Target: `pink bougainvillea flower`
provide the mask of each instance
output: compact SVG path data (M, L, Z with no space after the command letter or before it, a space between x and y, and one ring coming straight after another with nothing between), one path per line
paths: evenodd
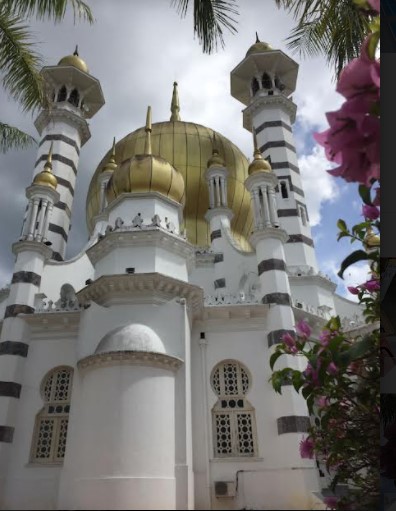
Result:
M311 334L311 329L307 322L303 320L300 320L296 325L296 330L299 336L306 338L309 338Z
M293 354L295 354L299 351L298 350L296 346L296 341L294 337L289 333L285 333L282 337L282 340L288 349L289 352Z
M337 497L333 496L329 496L324 498L324 504L326 505L326 509L332 510L337 509L338 500L340 500Z
M338 369L334 362L330 362L327 368L327 372L332 375L336 375L338 373Z
M359 293L359 289L356 287L349 286L348 288L347 286L348 291L352 294L354 295L358 295Z
M364 204L362 208L362 213L364 217L370 220L375 220L380 216L380 212L378 208L374 205L368 205Z
M361 285L363 288L370 292L376 292L380 290L380 284L379 280L376 279L372 279Z
M320 334L319 336L320 344L325 347L326 346L327 346L330 341L332 337L331 332L327 330L323 330Z
M308 437L301 440L299 450L300 448L300 454L301 458L312 459L313 459L314 451L314 443L312 438Z
M321 364L321 360L319 358L317 361L317 367L315 370L309 361L306 368L303 372L303 374L307 380L311 380L309 381L315 386L319 386L320 383L318 378L319 370Z
M367 0L369 4L372 8L373 9L379 13L380 11L380 0Z

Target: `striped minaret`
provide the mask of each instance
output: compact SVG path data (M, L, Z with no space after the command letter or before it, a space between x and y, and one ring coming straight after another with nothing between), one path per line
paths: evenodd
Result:
M41 73L43 77L47 95L47 105L40 113L35 122L36 127L41 137L34 173L39 172L43 163L47 158L50 146L53 143L53 171L57 178L60 198L54 206L54 210L48 229L48 241L52 243L53 259L62 261L65 256L67 242L71 225L71 215L76 182L79 158L81 148L90 137L87 119L92 117L101 107L105 103L99 81L90 75L87 65L79 56L76 48L74 54L61 59L57 66L44 67Z
M288 233L280 226L274 190L278 184L278 180L269 163L262 156L255 137L254 158L248 168L249 176L244 183L252 198L252 207L255 227L250 239L252 245L256 251L259 277L261 286L261 303L268 305L266 322L268 349L268 360L285 333L295 336L295 320L292 308L289 280L286 271L286 261L284 248L288 240ZM277 464L304 468L299 455L298 444L309 425L309 418L305 402L302 397L297 395L291 385L283 387L282 396L277 395L269 390L270 402L268 408L274 416L274 426L276 421L278 436L276 442ZM287 366L302 369L300 360L296 357L286 356L283 361Z
M50 152L43 170L36 175L31 186L26 189L26 196L28 200L27 213L22 230L22 236L13 246L13 252L16 258L0 339L0 490L4 480L7 463L11 454L14 437L18 402L22 391L24 363L28 355L29 343L29 333L25 321L18 315L34 313L35 297L39 291L44 264L52 256L52 250L48 245L47 236L54 204L58 202L60 197L57 191L57 180L51 171L51 150Z
M227 254L222 226L229 228L233 215L232 210L228 207L227 188L227 183L228 171L223 160L218 151L216 144L216 139L214 135L212 156L209 158L205 175L209 191L209 208L204 218L209 222L210 228L211 248L215 253L214 290L223 294L227 292L226 265L225 259Z
M231 73L231 92L234 97L246 105L243 115L244 127L250 131L256 131L259 149L265 158L270 158L271 165L279 181L276 192L280 224L289 237L284 249L288 266L296 266L317 271L317 265L308 215L297 158L293 133L291 127L295 120L296 108L290 95L295 89L298 70L298 64L280 50L274 50L268 44L258 40L248 51L245 58Z

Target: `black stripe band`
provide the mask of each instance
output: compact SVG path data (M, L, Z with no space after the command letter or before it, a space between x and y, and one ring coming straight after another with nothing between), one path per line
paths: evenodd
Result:
M65 202L59 201L55 204L54 203L54 208L57 208L62 210L65 211L65 212L70 219L71 215L71 211L67 204Z
M262 298L262 302L263 304L267 304L286 305L291 306L291 298L289 294L285 293L276 292L274 293L270 293L266 295Z
M289 238L287 242L288 243L304 243L312 247L314 246L314 244L313 240L304 235L300 234L289 234Z
M41 280L41 276L33 272L25 271L20 271L13 274L11 283L13 284L20 283L27 283L32 284L36 286L40 286Z
M220 229L218 230L212 231L210 236L211 240L212 241L217 238L221 238L221 231Z
M285 260L276 259L272 258L274 259L269 259L261 261L258 265L258 275L260 275L265 272L268 271L273 270L286 271L286 265L284 261Z
M5 426L0 426L0 442L8 443L12 443L13 439L14 432L14 428L13 427Z
M297 433L301 432L302 433L307 432L310 425L310 421L309 417L305 416L285 416L277 419L277 426L279 435L287 433Z
M58 252L53 251L51 258L52 259L58 261L62 261L64 260L62 255Z
M269 121L265 122L258 126L255 130L256 134L260 133L262 131L267 128L276 127L282 127L289 131L290 132L292 132L292 128L286 123L283 121L279 120L277 121Z
M67 180L58 176L56 176L56 177L58 184L68 189L73 197L74 197L74 189L70 182Z
M73 147L76 151L79 156L80 154L80 150L75 140L72 139L64 135L47 135L39 142L39 148L46 141L61 141Z
M11 304L13 305L8 305L5 310L5 313L4 318L15 317L19 314L31 314L33 313L35 309L34 308L27 305L21 304Z
M68 236L63 228L55 224L50 223L48 227L48 230L55 233L60 234L67 243L68 237Z
M283 342L282 339L283 335L288 334L290 334L294 339L296 334L293 330L279 329L281 330L276 330L272 331L267 335L268 343L268 347L271 347L272 345L279 344Z
M225 278L221 278L214 281L214 285L215 289L223 288L226 287L226 282Z
M297 209L296 209L290 208L292 209L279 209L278 212L278 216L281 217L287 217L298 216L298 214Z
M77 169L74 162L71 160L61 155L57 154L53 154L52 157L52 161L58 161L70 167L73 171L76 176L77 174ZM40 158L35 162L35 166L36 168L38 164L43 161L47 161L48 155L44 154L40 156Z
M13 355L20 356L26 358L28 353L29 346L26 344L22 342L12 341L4 341L0 343L0 355Z
M296 152L296 150L294 146L284 140L280 140L282 141L269 141L259 148L260 152L262 153L269 149L274 148L280 148L284 147Z
M217 253L215 254L214 263L224 262L222 261L224 261L224 257L223 253Z
M12 382L0 381L0 396L3 397L10 397L17 398L19 399L22 386L18 383Z
M299 168L295 165L289 162L271 162L271 167L273 170L282 169L290 169L294 171L298 174L300 174L300 172Z

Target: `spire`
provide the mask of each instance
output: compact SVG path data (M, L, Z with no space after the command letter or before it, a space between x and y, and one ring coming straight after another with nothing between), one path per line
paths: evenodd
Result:
M173 89L171 107L171 116L170 121L174 122L175 121L181 121L179 113L180 109L179 99L177 86L178 86L177 82L173 82Z
M46 162L43 170L34 177L32 184L35 185L47 186L55 190L57 186L57 180L56 176L52 172L52 161L53 143L52 141L50 147Z
M52 170L52 162L53 146L53 142L52 140L46 162L44 166L44 171L51 172Z
M78 50L78 46L77 44L74 52L73 55L78 56L79 56Z
M145 126L146 138L145 143L144 154L149 155L153 154L152 153L151 140L151 133L152 129L151 120L151 106L148 106L147 110L146 121L146 128Z
M114 136L113 141L113 143L111 153L108 161L104 167L103 170L103 172L109 171L113 172L117 167L116 161L115 158L116 154L115 150L115 146L116 140Z
M255 129L253 127L254 157L248 168L248 174L250 175L257 172L273 172L270 164L267 160L263 158L260 150L258 146L257 138Z
M256 43L259 43L260 41L257 31L256 32Z

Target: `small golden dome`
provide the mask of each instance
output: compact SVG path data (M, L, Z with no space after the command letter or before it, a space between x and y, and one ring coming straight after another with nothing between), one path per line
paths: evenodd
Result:
M251 54L257 53L261 53L273 50L273 49L268 43L260 41L257 32L256 33L256 41L249 49L246 54L246 57Z
M185 199L185 186L182 174L175 169L167 160L159 156L155 156L151 154L151 107L148 106L145 132L146 130L145 154L136 155L116 169L109 181L106 192L107 198L109 203L123 193L150 192L157 192L178 202L184 205Z
M380 245L380 236L375 234L374 233L372 229L373 228L369 228L364 239L364 244L367 248L371 249L378 248Z
M254 157L253 161L249 165L248 170L248 174L251 175L260 172L272 173L272 169L270 163L262 157L262 155L258 147L256 133L253 129L254 149Z
M114 171L117 167L117 165L115 159L115 136L113 139L113 144L111 153L108 161L105 165L102 171L103 172L114 172Z
M207 166L208 168L213 167L224 167L225 165L224 159L221 157L216 149L214 149L212 155L209 159L207 163Z
M35 185L47 186L55 190L58 184L57 179L52 172L52 143L48 154L46 163L43 170L34 177L32 184Z
M89 74L89 70L87 65L84 60L79 57L78 51L78 47L76 45L76 48L73 54L63 57L58 63L58 65L65 66L72 66L88 74Z

